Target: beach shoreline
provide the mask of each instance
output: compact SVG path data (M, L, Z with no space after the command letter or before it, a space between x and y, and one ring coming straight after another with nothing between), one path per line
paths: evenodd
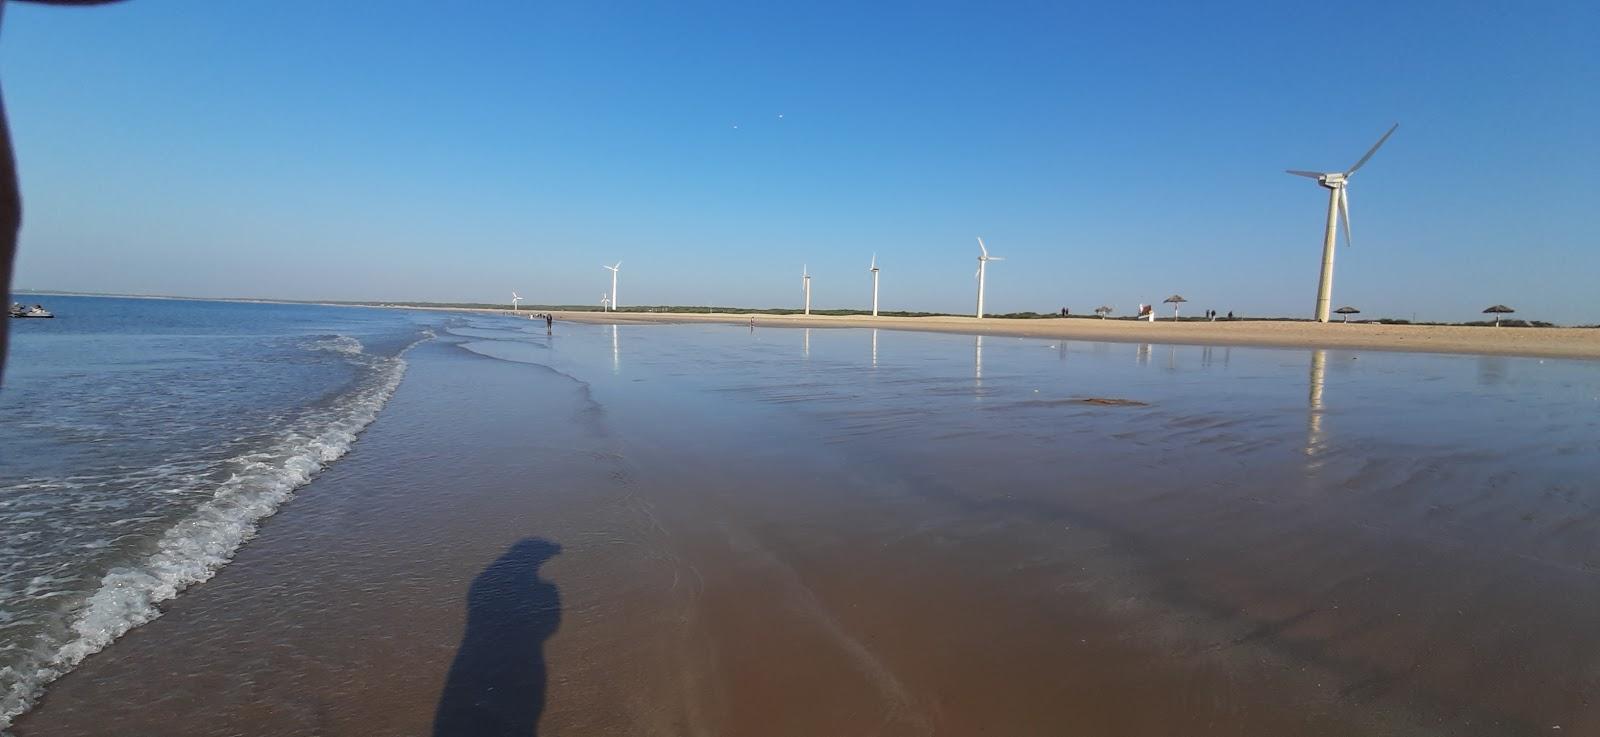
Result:
M1068 318L1011 319L998 317L932 316L803 315L744 312L644 312L548 311L560 320L592 324L748 324L753 316L758 327L876 329L888 330L1108 342L1299 349L1330 349L1591 360L1600 359L1600 327L1502 327L1455 325L1412 325L1365 323L1326 323L1272 319L1193 321ZM119 298L164 299L274 304L311 304L323 306L513 315L512 311L500 308L286 301L262 299L198 298L115 294ZM535 306L522 309L518 314L541 314L545 309Z
M1298 349L1333 349L1600 360L1600 328L1531 328L1307 322L1266 320L1197 322L1107 320L1068 318L1027 320L946 316L921 317L801 315L726 313L553 312L557 320L596 324L748 324L753 316L757 328L857 328L1105 342L1258 347ZM449 308L461 311L510 314L507 310Z

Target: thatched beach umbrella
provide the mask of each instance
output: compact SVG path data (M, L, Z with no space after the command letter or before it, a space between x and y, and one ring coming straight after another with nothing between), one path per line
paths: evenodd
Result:
M1359 314L1360 310L1350 306L1343 306L1334 311L1338 314L1344 315L1343 322L1348 322L1348 316L1354 314Z
M1496 304L1485 309L1482 313L1495 315L1495 327L1500 326L1501 318L1503 314L1515 313L1515 310L1502 304Z
M1094 310L1095 314L1099 315L1103 319L1114 311L1112 307L1103 305Z
M1179 305L1188 301L1180 295L1175 294L1164 300L1164 303L1169 303L1173 304L1174 310L1174 320L1178 319L1179 313Z

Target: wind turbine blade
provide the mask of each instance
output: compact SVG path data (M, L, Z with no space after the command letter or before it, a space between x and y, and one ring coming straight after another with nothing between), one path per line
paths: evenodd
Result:
M988 253L985 245L981 237L978 237L977 240L981 251L983 256L987 257Z
M992 261L1001 261L1005 260L1004 257L998 257L990 256L985 260Z
M1320 180L1323 176L1322 173L1300 170L1286 170L1286 172L1293 175L1316 179Z
M1364 156L1353 165L1350 169L1345 172L1347 177L1363 166L1395 131L1398 127L1398 123L1396 123L1368 150Z
M620 264L623 263L619 260L613 268L615 269L613 270L620 270Z
M1349 214L1347 188L1342 186L1339 191L1339 206L1344 226L1346 241L1346 246L1349 247L1353 245L1353 240L1351 236L1351 228Z
M872 256L871 261L869 265L869 270L876 269L876 257L875 252Z

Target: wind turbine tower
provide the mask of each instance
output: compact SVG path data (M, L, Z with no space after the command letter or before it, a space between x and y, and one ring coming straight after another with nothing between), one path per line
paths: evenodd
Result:
M1319 286L1314 318L1321 323L1329 322L1334 259L1338 225L1342 215L1345 229L1345 239L1347 247L1351 244L1347 187L1348 182L1355 172L1365 164L1394 132L1399 127L1397 122L1352 166L1345 172L1316 172L1300 170L1286 170L1289 174L1315 179L1319 185L1330 191Z
M879 269L876 265L876 257L874 252L869 267L872 277L872 316L877 317L879 313Z
M617 284L618 274L620 270L620 260L613 266L602 265L602 268L612 271L612 286L609 295L609 309L614 312L618 306L617 293Z
M984 299L986 268L986 264L991 261L998 261L1005 260L1001 257L990 256L981 237L977 238L981 253L978 257L978 268L975 274L978 285L976 317L981 319L984 315Z
M811 278L808 272L808 266L803 264L802 281L804 300L803 315L810 315L811 301Z

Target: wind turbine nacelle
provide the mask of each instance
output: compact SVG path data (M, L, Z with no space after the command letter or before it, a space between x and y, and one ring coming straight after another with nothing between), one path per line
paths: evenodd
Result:
M1335 188L1345 185L1346 174L1342 173L1329 173L1323 175L1319 182L1322 186L1330 188Z

